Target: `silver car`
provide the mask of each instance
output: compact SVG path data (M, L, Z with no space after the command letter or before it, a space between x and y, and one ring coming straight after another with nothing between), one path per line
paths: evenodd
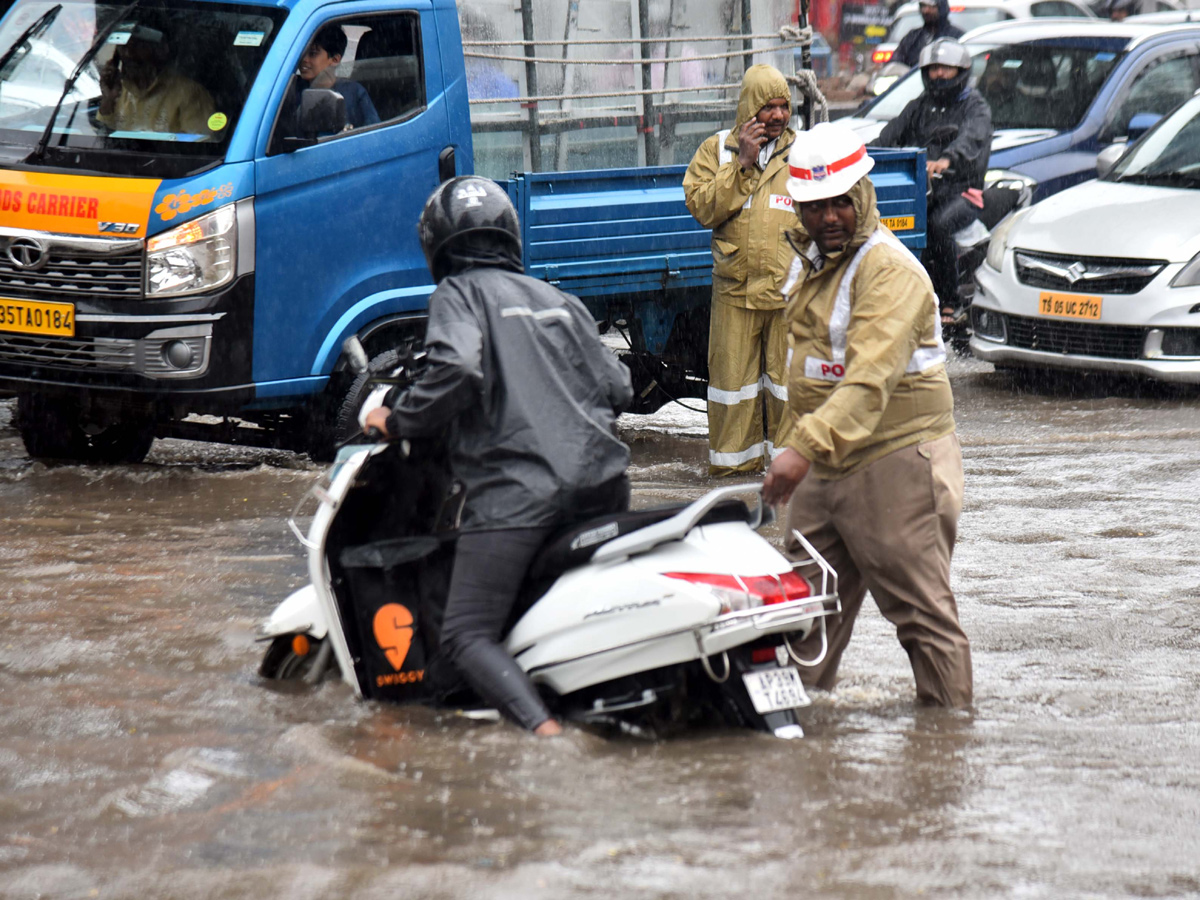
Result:
M972 354L999 367L1061 368L1128 373L1169 381L1200 383L1200 96L1198 92L1130 148L1104 176L1061 192L1024 211L994 231L986 262L976 273L977 289L972 308Z

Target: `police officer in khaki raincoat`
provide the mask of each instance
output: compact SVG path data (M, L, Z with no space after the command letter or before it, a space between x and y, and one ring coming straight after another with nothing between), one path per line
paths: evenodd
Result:
M712 229L713 275L709 354L708 410L711 475L760 471L785 438L787 336L782 288L793 254L784 232L795 223L791 199L787 192L787 154L796 134L787 126L791 116L790 90L784 75L768 64L749 67L743 79L734 127L708 138L695 153L683 180L686 206L703 226Z
M873 165L860 138L843 125L824 124L798 136L790 153L790 189L801 225L789 234L798 249L786 286L793 349L788 390L794 425L785 449L774 459L764 485L764 498L773 504L791 498L786 529L800 531L836 569L843 613L829 622L828 652L820 666L801 672L806 682L829 690L868 589L909 655L920 701L952 707L969 707L973 694L971 656L950 584L950 563L962 504L963 472L936 299L929 278L918 261L880 221L874 186L867 175ZM820 643L810 639L799 651L809 659L817 657Z

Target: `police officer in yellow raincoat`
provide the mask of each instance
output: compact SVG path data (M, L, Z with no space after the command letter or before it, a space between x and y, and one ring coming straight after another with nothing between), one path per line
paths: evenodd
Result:
M708 138L695 153L683 180L687 208L702 225L712 229L713 277L709 353L708 413L711 475L760 471L785 441L788 421L786 383L787 328L781 291L794 253L784 234L796 221L787 189L789 150L796 135L788 125L791 115L790 88L783 74L768 64L749 67L743 79L734 127Z

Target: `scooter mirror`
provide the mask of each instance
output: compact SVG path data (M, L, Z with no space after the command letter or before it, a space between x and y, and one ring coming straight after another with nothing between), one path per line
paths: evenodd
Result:
M346 357L350 368L356 374L363 374L369 370L369 359L365 350L357 336L352 335L343 342L342 349Z

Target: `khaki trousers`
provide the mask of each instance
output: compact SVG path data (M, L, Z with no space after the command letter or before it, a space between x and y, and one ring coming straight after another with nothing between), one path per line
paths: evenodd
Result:
M788 551L803 552L791 532L798 529L837 571L842 614L827 619L829 650L821 666L800 670L805 683L830 690L866 592L870 591L880 611L895 626L898 639L910 658L919 701L951 707L969 707L974 696L969 642L958 621L957 605L950 586L950 565L962 503L963 477L960 446L955 433L936 440L899 449L840 481L824 481L809 475L797 487L788 510ZM797 650L803 658L814 659L819 649L819 634L813 633Z
M723 475L760 471L786 439L787 411L787 324L784 309L766 310L748 309L713 301L710 318L708 407L710 475Z

